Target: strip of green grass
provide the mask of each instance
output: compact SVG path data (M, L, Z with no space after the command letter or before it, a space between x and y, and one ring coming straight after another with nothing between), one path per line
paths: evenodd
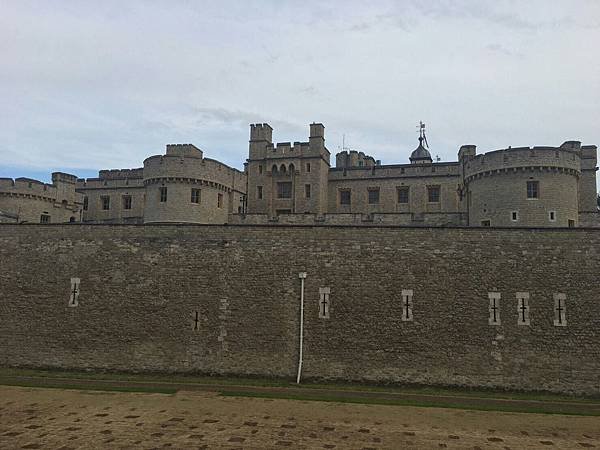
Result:
M40 385L39 383L24 381L17 382L2 382L2 385L9 386L34 388L51 389L70 389L75 390L119 392L140 393L152 393L167 394L171 395L176 393L177 389L164 388L160 387L119 386L110 386L87 384L70 384Z
M590 411L574 411L566 409L549 410L542 407L509 405L464 404L459 402L448 403L440 402L426 402L408 399L393 399L371 398L342 397L322 395L312 395L263 392L259 393L243 391L222 391L218 394L225 397L237 397L260 398L292 400L348 403L355 404L401 406L428 407L457 409L483 411L528 413L543 414L553 414L583 416L600 416L600 412Z
M268 379L259 377L253 378L218 375L213 376L193 374L175 374L153 373L144 374L91 371L86 372L45 369L0 368L0 382L3 376L10 377L23 377L60 378L78 380L105 380L131 382L150 382L213 385L249 386L260 387L299 387L294 383L287 379L278 378ZM443 396L452 397L461 396L465 397L516 400L549 401L557 402L598 403L599 397L572 396L542 392L520 392L452 387L401 385L373 385L358 383L321 382L307 381L298 386L305 389L324 390L383 392L406 394Z

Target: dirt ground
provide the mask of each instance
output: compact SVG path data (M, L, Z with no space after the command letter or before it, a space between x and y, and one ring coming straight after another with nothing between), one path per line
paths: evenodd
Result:
M600 417L591 417L470 411L452 409L370 405L249 398L221 397L215 393L181 391L174 395L67 390L0 386L0 449L28 449L152 448L330 448L458 449L600 448Z

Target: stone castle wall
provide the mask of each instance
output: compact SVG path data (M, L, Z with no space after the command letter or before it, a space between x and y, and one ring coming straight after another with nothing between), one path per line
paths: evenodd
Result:
M43 183L39 181L27 178L0 178L0 210L14 217L16 222L40 223L42 214L49 222L53 223L81 221L81 210L83 203L83 196L75 192L75 176L56 172L52 174L53 180L52 184Z
M54 225L0 225L0 363L4 366L143 371L188 372L294 377L297 366L300 284L297 273L306 271L304 377L313 378L488 387L600 394L600 286L597 279L600 262L600 229L514 229L366 227L146 225L142 226ZM529 324L518 325L517 293L529 293ZM556 326L556 294L565 294L566 326ZM495 293L501 325L490 325L490 293ZM328 300L327 318L320 318L319 304ZM403 290L410 302L411 314L405 315ZM329 299L319 292L329 287ZM74 298L78 306L68 307Z

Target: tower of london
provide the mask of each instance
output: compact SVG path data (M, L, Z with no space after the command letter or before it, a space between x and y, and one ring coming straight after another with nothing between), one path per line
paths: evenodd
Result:
M204 156L204 152L192 144L167 144L165 153L148 157L140 168L109 170L100 170L98 178L78 179L75 175L52 173L52 185L24 178L0 179L0 220L4 222L27 223L85 222L92 223L160 223L237 224L374 225L501 227L577 227L600 226L596 187L597 145L583 145L578 141L567 141L558 146L512 147L478 154L475 145L463 145L458 149L456 161L442 162L433 160L421 133L417 148L405 150L409 162L383 165L374 157L358 151L343 150L335 155L335 167L325 143L325 126L320 123L310 123L308 141L273 143L273 128L267 123L251 124L248 157L241 171Z

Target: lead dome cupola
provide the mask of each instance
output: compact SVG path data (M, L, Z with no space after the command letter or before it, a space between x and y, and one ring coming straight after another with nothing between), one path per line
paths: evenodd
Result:
M423 145L424 136L419 136L419 146L411 153L410 160L412 164L419 163L423 163L432 162L432 158L430 153Z

